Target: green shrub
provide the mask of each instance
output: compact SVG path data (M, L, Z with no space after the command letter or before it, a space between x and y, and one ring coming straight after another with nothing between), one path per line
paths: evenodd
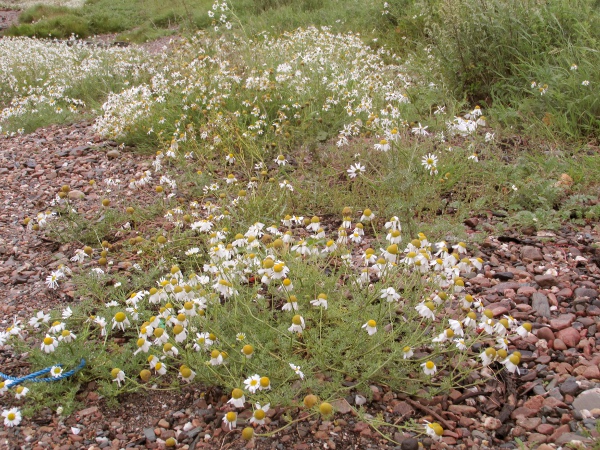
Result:
M74 10L70 8L61 6L57 6L45 5L40 4L32 7L24 11L19 17L19 23L33 23L44 19L48 19L59 16L73 14Z

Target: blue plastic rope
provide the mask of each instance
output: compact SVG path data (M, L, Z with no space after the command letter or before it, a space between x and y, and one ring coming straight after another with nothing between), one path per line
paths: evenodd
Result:
M60 376L56 377L36 378L40 376L48 374L51 371L52 367L62 367L62 365L60 364L43 369L20 378L10 376L0 372L0 378L11 381L10 387L17 385L26 381L37 382L49 382L58 381L65 378L72 376L84 367L86 363L85 359L82 358L78 366L71 370L63 373Z

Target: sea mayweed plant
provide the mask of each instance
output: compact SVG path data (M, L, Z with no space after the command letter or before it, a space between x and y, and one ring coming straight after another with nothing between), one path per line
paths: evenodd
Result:
M49 41L25 38L5 38L0 41L0 105L4 106L0 113L0 132L13 132L31 122L47 120L44 116L70 117L86 112L113 90L119 91L129 83L137 84L146 79L148 72L152 70L148 64L149 57L141 49L116 47L106 48L87 44L74 38L67 41Z
M465 243L430 242L423 234L405 243L400 217L378 220L378 213L367 208L357 214L347 207L337 220L287 215L277 223L258 222L239 230L231 213L269 186L269 182L257 184L233 203L207 195L205 202L172 203L164 218L168 224L155 239L131 238L118 246L105 242L96 248L89 246L74 251L72 270L82 296L80 304L55 311L40 311L24 325L17 321L0 334L0 342L28 352L34 366L76 365L84 354L89 364L75 379L99 381L103 395L111 397L136 389L195 382L221 386L232 391L231 411L253 404L288 405L297 401L300 394L315 394L326 400L353 394L369 398L369 384L381 383L400 393L434 395L455 386L475 384L480 376L470 376L477 370L486 378L493 374L489 366L496 362L511 372L519 372L519 352L508 355L508 342L526 337L531 327L508 316L499 319L476 298L465 292L465 275L471 277L482 270L484 261L471 255ZM128 256L133 271L124 277L114 267L118 251ZM71 269L64 268L54 283L70 276ZM76 209L66 200L58 208ZM32 395L48 387L31 386Z
M331 128L340 130L344 124L363 120L387 105L410 106L405 91L409 81L401 72L399 66L385 61L395 57L383 49L375 51L363 43L358 35L350 34L338 35L311 27L273 38L263 33L255 41L232 37L211 38L201 33L186 41L180 42L162 70L157 70L149 83L110 95L103 108L105 113L96 122L96 130L105 137L126 139L128 134L146 135L177 147L191 141L216 149L239 148L241 141L276 142L301 136L328 135Z

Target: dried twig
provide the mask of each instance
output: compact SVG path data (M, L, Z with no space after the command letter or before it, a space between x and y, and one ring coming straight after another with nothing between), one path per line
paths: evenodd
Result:
M453 430L456 428L447 421L440 415L434 411L427 407L417 402L407 398L405 401L414 407L436 418L446 429Z

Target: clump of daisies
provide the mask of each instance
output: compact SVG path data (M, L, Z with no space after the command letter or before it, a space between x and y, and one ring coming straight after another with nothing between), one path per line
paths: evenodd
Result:
M115 394L138 385L176 379L184 383L201 382L221 385L232 390L223 426L232 429L237 428L237 411L254 406L254 424L263 426L268 405L290 403L289 390L294 382L297 389L317 389L313 381L323 375L323 365L337 367L344 376L333 374L332 382L340 384L348 377L362 383L384 381L393 388L404 386L406 377L434 391L443 379L452 380L463 372L503 368L517 375L521 369L520 354L510 350L513 341L527 337L532 327L509 316L497 317L483 305L482 300L467 293L469 277L480 276L484 263L465 242L432 242L422 233L412 238L403 234L401 216L381 218L379 212L370 208L344 208L333 227L317 216L301 216L291 213L271 223L255 222L240 230L216 202L186 204L179 201L168 220L181 221L170 236L146 241L160 254L177 256L177 264L161 260L154 281L127 292L128 279L107 284L105 276L83 271L96 284L103 286L103 302L87 303L57 311L39 311L29 320L27 332L35 346L32 350L51 366L50 377L62 377L66 369L53 364L58 360L72 366L87 349L81 342L92 343L101 351L90 355L90 367L111 367L99 374L104 392ZM74 258L97 263L108 255L109 243L74 251ZM18 342L26 332L17 322L1 336L5 343ZM115 361L108 348L121 347L121 359ZM368 236L373 247L364 248L361 240ZM185 239L190 245L169 247ZM403 289L409 279L413 289ZM475 344L485 349L475 354ZM135 239L128 244L134 248L139 244ZM331 268L324 275L323 264Z

